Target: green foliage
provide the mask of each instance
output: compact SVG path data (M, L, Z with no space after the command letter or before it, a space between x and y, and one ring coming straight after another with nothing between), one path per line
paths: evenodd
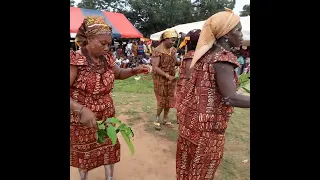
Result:
M97 121L98 130L96 134L97 138L97 142L101 144L106 143L106 138L109 138L111 141L113 146L114 145L115 145L117 141L117 133L120 132L128 146L132 155L134 152L134 147L132 143L131 139L134 135L132 129L127 125L121 122L119 119L115 118L108 118L105 122L101 121Z
M75 5L75 1L74 0L70 0L70 6L74 7L73 6Z
M148 75L138 75L141 76L140 80L135 80L135 78L136 76L128 78L129 79L123 80L116 80L115 83L114 87L113 92L118 92L137 93L154 93L153 87L154 87L151 73Z
M78 7L82 8L102 10L113 12L118 12L123 13L140 32L146 37L148 37L152 34L179 24L187 23L204 20L217 12L222 10L226 7L233 10L235 4L235 0L206 0L196 1L192 2L191 0L82 0L78 5Z
M250 4L246 5L243 6L243 11L240 12L240 16L250 16Z

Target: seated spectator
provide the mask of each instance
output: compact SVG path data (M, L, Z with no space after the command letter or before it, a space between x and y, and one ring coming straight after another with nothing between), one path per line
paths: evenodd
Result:
M147 55L145 55L142 60L142 63L145 64L150 64L151 60L151 58Z

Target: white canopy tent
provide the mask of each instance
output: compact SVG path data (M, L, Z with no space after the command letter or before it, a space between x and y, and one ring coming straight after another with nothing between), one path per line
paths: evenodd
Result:
M73 38L75 38L76 34L77 33L70 33L70 37Z
M202 29L202 27L205 21L200 21L196 22L177 25L169 29L175 29L178 33L182 33L186 34L190 31L194 29ZM250 44L250 16L245 16L247 17L240 17L240 21L242 25L242 30L244 42L245 45L249 46ZM150 38L152 40L158 41L159 40L161 35L164 31L161 31L151 35Z

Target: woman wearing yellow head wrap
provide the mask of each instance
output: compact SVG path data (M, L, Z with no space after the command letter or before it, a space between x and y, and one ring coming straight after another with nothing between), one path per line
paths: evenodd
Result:
M82 49L76 52L70 51L70 107L71 111L70 118L70 165L79 169L81 180L88 180L88 171L104 165L106 176L106 180L111 180L113 177L114 164L120 161L120 145L118 140L114 146L108 138L104 144L98 144L96 138L96 128L97 130L96 120L104 120L115 116L115 109L111 95L115 79L125 79L139 73L147 73L148 69L144 67L140 67L132 69L122 69L115 65L115 61L113 55L109 51L112 40L112 28L105 21L103 17L97 16L87 16L84 20L77 33L76 38L76 42Z
M179 66L180 64L176 58L176 54L177 50L173 46L177 39L178 35L176 31L171 29L172 30L166 30L161 36L161 41L160 45L153 50L152 55L152 62L154 90L157 101L157 111L156 120L154 123L156 129L160 131L161 127L159 117L164 109L163 124L164 124L171 128L175 126L171 123L168 119L169 110L175 106L175 100L174 96L175 92L175 66Z
M183 97L184 96L182 88L183 89L184 88L187 82L187 76L190 72L189 73L189 69L197 44L201 30L199 29L194 29L188 33L180 45L179 48L184 48L182 47L186 46L187 51L183 58L183 59L179 68L179 80L177 81L176 94L176 107L178 107L179 103Z
M234 69L239 66L236 56L231 52L231 48L240 46L242 42L242 38L240 17L228 9L226 11L220 12L215 14L208 19L203 26L191 64L192 70L190 78L188 82L182 90L183 97L178 106L179 136L177 145L176 166L177 180L187 180L191 179L204 180L213 180L215 172L219 165L223 155L226 128L230 117L233 112L233 107L250 108L250 97L237 94L237 76Z

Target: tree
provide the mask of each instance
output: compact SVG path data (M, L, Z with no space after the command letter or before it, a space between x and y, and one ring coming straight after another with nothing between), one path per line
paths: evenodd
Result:
M117 12L120 10L125 9L125 8L127 4L127 0L82 0L78 5L79 8L93 9L98 10L104 10L110 12Z
M75 3L75 1L74 0L70 0L70 6L73 7L74 7Z
M120 12L124 13L129 20L146 36L148 36L153 33L172 27L176 25L181 24L204 20L217 12L221 11L225 7L233 9L235 4L235 0L200 0L193 2L190 0L128 0L129 10L120 10Z
M250 16L250 4L248 5L244 5L243 7L243 11L240 12L240 16Z
M235 0L198 0L194 2L195 8L196 13L194 15L196 19L204 20L210 17L214 14L218 12L223 11L225 7L226 8L233 9L235 6Z
M98 9L98 6L99 0L83 0L77 5L79 8L94 9Z
M183 23L192 22L193 19L191 15L192 13L192 5L190 0L129 0L128 3L131 7L130 10L122 11L131 22L145 35L149 35L158 31Z
M175 25L187 23L204 20L216 13L222 10L226 7L232 9L233 9L235 4L235 0L198 0L193 2L190 0L82 0L78 5L79 8L85 8L90 9L103 10L111 12L118 12L123 13L136 28L146 37L153 33L175 26Z

